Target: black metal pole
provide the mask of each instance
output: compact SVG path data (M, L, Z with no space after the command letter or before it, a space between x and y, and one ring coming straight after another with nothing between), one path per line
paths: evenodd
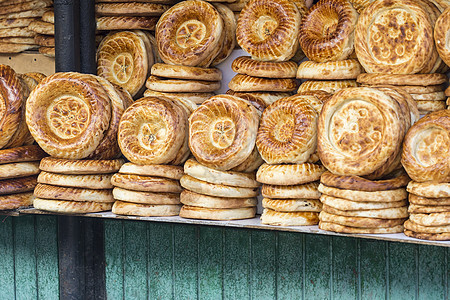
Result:
M81 51L80 56L80 60L81 72L85 73L96 74L96 53L95 32L96 28L95 13L95 6L93 0L80 0L80 47Z
M83 222L81 218L66 216L60 216L58 219L58 249L59 273L60 299L85 299L85 272ZM80 71L80 50L79 27L79 0L54 0L55 26L55 69L57 72Z

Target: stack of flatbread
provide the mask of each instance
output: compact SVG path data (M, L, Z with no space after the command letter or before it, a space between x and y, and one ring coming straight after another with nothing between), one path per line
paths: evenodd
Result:
M123 159L105 160L77 160L63 159L47 157L42 159L39 167L42 171L39 175L37 179L38 184L34 191L35 198L32 205L37 209L59 213L75 214L78 213L90 213L111 210L114 200L112 193L112 187L111 180L113 173L117 172L123 163Z
M33 22L39 19L49 7L53 5L53 0L5 0L0 2L0 53L15 53L38 48L34 40L35 32L29 29L28 26Z
M330 172L327 172L322 175L319 190L322 194L320 200L323 204L322 211L319 216L320 221L319 228L325 230L344 233L396 233L403 232L403 224L408 216L408 206L406 189L405 188L409 181L409 177L403 172L396 174L394 178L382 180L368 180L358 176L343 176L335 175Z
M332 231L352 233L384 233L401 232L404 219L408 217L405 185L410 181L407 176L397 174L402 168L401 161L403 140L410 126L420 118L416 104L408 93L392 86L379 86L375 88L363 87L343 89L334 94L323 106L318 123L318 153L323 165L331 172L324 175L318 191L322 192L323 212L319 228ZM376 218L381 220L356 219L352 217Z
M181 201L184 205L180 212L180 217L200 219L223 220L254 218L256 211L256 199L259 189L259 184L255 179L255 171L262 162L255 145L256 136L259 120L258 110L248 101L231 95L217 95L204 102L194 111L189 119L189 146L196 159L190 159L185 163L184 170L185 174L180 181L182 186L186 189L181 196Z
M39 46L39 52L44 55L51 57L55 57L55 44L54 13L53 9L49 9L42 15L41 19L37 19L33 21L29 24L27 28L31 31L35 33L34 39L35 43Z
M112 178L112 183L114 186L113 194L116 201L113 206L112 212L121 215L144 216L152 217L159 216L174 216L178 215L181 207L180 202L180 192L183 190L180 185L179 181L183 174L183 168L179 166L167 165L140 165L132 163L125 163L122 167Z
M441 110L441 111L430 113L417 122L409 131L405 138L402 159L402 163L412 180L408 185L407 189L410 194L409 197L410 204L409 208L410 218L405 224L405 234L409 236L421 239L440 240L450 240L450 162L449 158L450 148L450 110Z
M321 0L310 9L301 22L299 40L301 48L310 61L305 61L300 64L296 75L298 79L307 79L299 87L298 92L314 90L322 90L333 94L337 91L344 88L357 86L355 79L363 70L362 66L354 57L354 32L358 16L350 1L333 1Z
M178 215L180 208L180 194L182 190L179 181L183 174L183 167L179 166L186 161L190 154L188 143L188 117L196 104L174 100L162 97L145 97L137 101L127 109L122 118L119 126L118 141L122 152L130 162L125 164L113 178L112 182L115 187L114 194L116 201L112 211L117 214L143 216L169 216Z
M357 80L360 84L365 86L390 85L400 88L409 94L416 103L421 115L424 115L430 112L441 110L447 108L446 100L447 98L446 93L450 95L450 90L444 93L445 86L443 85L449 81L446 75L437 73L429 74L411 74L407 75L395 74L386 74L368 73L359 75Z
M259 168L257 174L257 181L263 183L262 193L264 197L263 204L264 209L261 219L263 224L287 226L314 225L318 223L318 214L322 208L319 200L320 194L317 189L319 179L325 168L318 163L319 158L316 152L317 140L317 121L322 105L321 96L327 92L315 92L308 95L296 95L280 99L268 106L263 112L257 136L256 145L261 156L266 163Z
M115 159L121 155L117 140L117 134L120 119L124 111L133 101L129 93L121 88L98 76L73 72L60 72L47 77L40 82L28 96L25 116L30 133L43 150L55 158L70 159L99 159L104 160Z
M39 160L46 156L45 152L36 145L30 145L8 149L0 150L0 210L8 210L31 206L33 203L33 190L37 183L36 179L40 171L39 168Z
M105 37L101 42L97 50L97 74L104 78L128 91L135 99L141 96L145 86L145 82L150 73L151 66L160 60L155 46L156 40L150 33L138 30L132 31L124 31L112 32Z

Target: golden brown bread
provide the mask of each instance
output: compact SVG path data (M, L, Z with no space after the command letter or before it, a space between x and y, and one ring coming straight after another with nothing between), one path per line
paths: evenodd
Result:
M450 162L449 158L450 152L450 110L441 110L427 115L416 123L408 132L404 140L402 156L402 164L412 180L419 182L433 181L438 182L448 182L450 179Z
M220 50L215 56L211 63L211 66L216 66L227 59L230 55L234 49L236 44L236 32L237 20L236 20L233 12L225 5L218 3L213 3L214 6L219 13L223 21L224 26L223 31L222 46L221 44Z
M450 233L444 232L446 233L428 233L416 232L406 229L405 228L404 233L405 235L413 238L429 240L436 241L446 241L450 240Z
M120 168L124 161L123 159L107 160L73 160L61 159L50 157L46 157L41 160L39 168L44 171L55 173L66 174L80 175L87 174L105 174L117 172Z
M55 33L54 24L51 23L38 20L33 20L27 27L27 29L36 33L46 35L54 35Z
M428 74L392 74L370 73L363 73L358 76L357 82L361 84L373 85L377 84L398 85L426 86L431 85L435 85L442 84L448 81L447 75L438 73Z
M246 219L255 217L256 207L232 208L221 209L217 208L207 208L183 205L180 212L180 217L185 218L201 219L214 220L227 220Z
M407 186L407 190L409 193L424 197L433 198L446 198L450 197L450 183L444 182L445 183L429 182L424 182L420 183L420 182L411 181Z
M263 208L269 209L281 212L320 212L322 208L322 204L319 200L315 199L277 199L263 198L262 203Z
M413 194L409 194L408 198L410 203L412 204L425 205L431 206L436 205L450 205L450 198L428 198L420 196L415 195Z
M112 30L155 30L158 19L157 17L151 17L129 16L103 16L97 18L96 23L96 29L101 31Z
M91 213L111 210L112 206L113 206L112 202L107 203L101 202L89 202L58 200L51 200L47 199L35 198L33 202L34 208L41 210L49 211L58 213L71 214Z
M291 163L298 164L306 162L312 153L316 150L317 140L317 126L318 112L301 96L296 95L290 97L284 98L277 101L268 106L264 111L262 115L258 132L256 144L263 160L270 164Z
M73 159L81 159L90 155L101 142L109 125L111 117L111 107L109 97L104 89L92 75L68 72L66 73L57 73L45 78L31 93L27 101L26 121L32 136L44 151L55 157Z
M345 59L347 60L324 62L319 63L312 61L305 61L300 64L296 73L296 77L300 79L332 80L356 79L358 75L362 73L363 69L359 62L355 59Z
M263 184L261 192L262 196L267 198L286 199L296 199L300 198L311 199L320 199L321 194L318 190L319 182L311 182L306 184L296 185L273 185Z
M356 81L354 80L307 80L301 84L298 90L298 93L302 93L306 91L319 90L325 91L331 94L333 94L342 89L350 87L357 87L358 85Z
M318 125L318 152L324 166L333 173L340 175L368 175L380 168L399 148L404 134L401 122L402 115L399 103L379 90L362 87L360 88L350 88L342 90L333 95L325 104L320 115Z
M241 92L256 92L260 91L279 92L291 92L297 89L298 85L295 79L289 78L270 78L256 77L240 74L236 74L231 80L228 85L231 90Z
M410 179L407 174L403 172L399 172L388 179L378 180L369 180L358 176L352 175L344 176L336 175L328 171L321 175L320 181L324 185L341 189L346 189L366 191L378 191L398 189L398 188L405 187L409 183Z
M99 202L104 202L109 203L114 202L114 200L111 189L106 189L102 190L98 189L78 188L70 187L63 187L54 185L44 184L39 183L36 187L34 191L35 197L47 199L60 200L76 201Z
M298 185L315 181L319 180L320 176L327 170L321 165L318 165L310 163L303 163L301 164L291 164L275 165L263 164L258 170L256 176L257 181L265 184L274 185Z
M388 228L396 226L401 225L406 221L402 218L398 219L384 219L378 218L358 217L354 217L342 216L329 213L322 211L319 215L320 221L325 222L330 222L341 225L346 226L362 228Z
M239 198L219 197L204 195L193 192L188 190L184 190L180 195L180 201L185 205L198 207L211 208L222 208L220 209L234 208L255 207L257 204L257 198Z
M294 61L271 62L263 61L258 61L251 58L247 56L240 56L233 61L231 67L233 71L237 73L256 77L277 78L295 78L298 66Z
M300 27L299 43L306 56L311 60L318 62L324 62L342 60L347 59L353 51L354 47L354 33L358 17L357 13L349 1L343 0L335 0L331 1L325 0L321 0L312 7L302 20Z
M185 112L168 98L145 97L136 102L125 111L119 124L118 141L121 150L127 159L136 164L165 164L174 159L184 140L187 120Z
M184 172L183 171L183 167L179 166L165 165L139 165L132 163L124 163L120 168L119 173L128 174L140 175L161 177L179 180L183 176Z
M4 14L0 15L0 19L6 19L23 18L27 18L34 17L32 18L40 17L49 9L45 8L38 8L36 9L23 11L19 11L14 13Z
M381 0L372 2L362 13L359 18L355 33L355 48L358 59L368 73L414 74L422 70L430 59L432 54L433 44L433 29L426 11L421 4L416 1L408 0Z
M446 212L450 212L450 205L431 205L433 206L427 205L422 205L410 203L408 207L408 211L410 214L425 213L435 213Z
M25 177L10 179L2 180L0 186L0 195L6 195L33 191L35 187L37 184L37 176L27 176L29 177Z
M156 76L168 78L181 79L201 80L208 81L218 81L222 80L222 73L220 69L214 68L208 68L192 67L180 65L171 65L160 63L155 63L151 68L151 74Z
M286 0L267 1L261 0L250 0L241 11L237 24L236 35L237 42L243 50L250 54L253 59L263 61L286 61L293 57L298 48L298 39L301 15L297 7L293 2Z
M215 8L210 4L206 2L198 0L188 0L173 6L164 13L160 18L157 24L155 32L159 52L163 61L168 64L175 64L190 66L203 66L208 57L222 42L220 39L224 26L221 16Z
M410 216L410 220L417 224L424 226L435 226L450 225L450 212L442 212L442 213L420 214L411 214Z
M54 1L48 0L31 0L31 1L19 3L16 2L5 5L1 5L1 2L0 5L0 15L7 15L13 13L21 12L25 11L38 9L48 7L52 5ZM41 16L43 13L42 11Z
M343 211L361 211L374 210L392 208L404 207L408 205L407 199L399 200L400 201L386 202L360 201L355 201L337 197L331 196L325 194L321 194L320 200L323 204L329 207Z
M111 183L112 174L81 175L70 175L53 173L42 171L39 175L37 179L38 183L61 186L66 187L71 187L93 189L112 189L113 187Z
M171 7L167 5L155 3L127 2L121 3L96 3L95 8L96 14L100 16L149 16L151 17L155 16L159 16Z
M0 210L7 210L14 209L31 206L33 203L34 197L32 192L27 192L23 193L19 193L10 195L4 195L0 196Z
M209 167L224 171L235 167L244 162L254 149L259 121L259 117L256 109L249 103L237 97L229 95L217 95L206 101L193 112L189 119L189 148L199 163Z
M0 22L0 29L10 28L15 27L26 27L33 21L37 19L35 18L19 18L15 19L1 19Z
M382 228L377 227L371 228L366 228L347 226L329 222L319 221L319 229L341 233L360 234L380 234L399 233L403 232L403 225L397 225L392 227Z
M184 79L178 79L164 78L157 76L151 75L146 81L145 85L148 89L161 92L173 92L180 93L193 92L202 93L213 92L219 89L221 84L220 81L211 81Z
M309 226L318 224L319 220L317 212L281 212L269 209L264 209L263 213L261 216L261 224L280 226Z
M6 149L0 150L0 164L18 162L37 161L47 156L45 152L37 145L27 145L29 146L24 146L11 149Z
M180 204L180 193L172 193L150 192L144 192L136 191L115 187L113 190L114 199L129 202L145 204L158 205L169 205Z
M178 215L181 207L180 205L158 205L140 204L120 201L116 201L112 208L112 212L116 214L123 215L142 216L146 217L167 216L174 216Z
M403 200L407 198L407 193L405 188L400 188L391 190L373 191L364 191L345 189L341 189L327 186L320 184L318 188L319 192L323 193L323 194L335 197L354 201L371 202L393 202Z
M115 173L111 179L111 182L113 186L136 191L149 192L177 193L179 193L183 190L178 180L148 176Z

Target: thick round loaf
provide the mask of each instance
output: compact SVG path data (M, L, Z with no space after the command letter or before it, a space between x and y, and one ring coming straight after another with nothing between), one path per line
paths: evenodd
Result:
M256 77L240 74L236 74L231 80L228 85L231 90L241 92L280 92L291 92L296 90L298 86L296 80L292 78L270 78Z
M323 194L339 198L343 198L349 200L355 201L370 202L393 202L402 200L407 199L407 194L406 189L402 188L391 190L379 191L367 192L369 191L346 190L325 186L321 183L317 189Z
M284 199L296 199L300 198L309 199L320 199L321 194L318 190L319 182L311 182L306 184L296 185L273 185L263 184L261 192L262 196L267 198Z
M304 61L299 65L297 70L296 77L300 79L329 80L337 80L352 79L356 79L358 75L362 73L363 69L359 62L355 59L348 59L344 60L325 62L318 63L313 61Z
M29 177L25 177L10 179L6 179L1 181L0 190L0 195L7 195L28 192L32 192L37 184L37 176L27 176Z
M104 16L102 17L98 17L96 23L96 29L100 31L113 30L155 30L156 25L159 17L150 17L128 16Z

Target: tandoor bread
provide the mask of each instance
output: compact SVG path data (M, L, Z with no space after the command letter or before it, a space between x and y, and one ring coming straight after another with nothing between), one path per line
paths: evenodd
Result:
M152 17L130 16L103 16L97 18L96 23L96 29L100 31L113 30L155 30L156 25L159 17Z
M370 210L374 210L391 208L404 207L408 205L408 204L406 199L392 202L382 202L360 201L354 201L322 194L320 201L324 204L330 207L340 210L347 211Z
M177 4L168 9L160 18L157 24L155 32L158 48L161 58L166 64L207 67L212 59L208 59L211 53L217 50L218 46L222 43L221 37L224 26L222 19L218 11L209 3L199 0L188 0Z
M256 181L256 177L254 173L247 173L228 171L221 171L206 167L200 164L194 159L191 158L186 161L184 165L184 173L193 177L200 180L215 184L220 184L239 187L255 188L261 185Z
M179 193L183 190L180 185L179 181L171 179L150 176L134 175L117 173L111 178L111 182L113 186L136 191L149 192L175 193Z
M183 176L184 172L183 171L183 167L179 166L165 165L156 165L152 164L146 165L139 165L129 162L124 164L120 168L119 173L128 174L151 176L161 177L179 180Z
M29 145L27 146L18 147L11 149L6 149L0 150L0 164L20 162L36 161L40 160L46 156L46 154L39 146L35 145Z
M366 73L358 75L357 82L361 84L372 85L384 84L385 85L401 85L422 86L437 85L442 84L448 81L447 75L438 73L428 74L391 74L369 73Z
M202 80L180 79L176 79L164 78L157 76L152 75L146 81L145 85L148 89L161 92L173 92L180 93L193 92L202 93L213 92L220 89L220 81L206 81Z
M405 229L404 232L405 235L411 237L419 239L423 239L437 241L446 241L450 240L450 233L444 232L446 233L430 233L416 232L409 230Z
M73 160L61 159L50 157L46 157L40 161L40 164L39 168L44 171L63 174L72 174L76 175L91 174L104 174L117 172L120 168L124 161L123 159L107 160Z
M431 206L437 206L446 205L444 206L450 205L450 198L430 198L419 196L410 193L408 197L410 204L424 205Z
M335 0L331 1L325 0L321 0L312 7L302 20L300 28L299 42L302 49L306 56L311 60L317 62L324 62L342 60L347 59L353 51L354 47L354 33L358 17L357 13L349 1L341 0Z
M407 190L409 193L424 197L433 198L446 198L450 197L450 183L423 182L421 183L412 181L407 185Z
M281 212L269 209L264 209L263 213L261 216L261 224L280 226L309 226L318 224L319 220L317 212Z
M30 176L26 177L16 178L10 179L6 179L1 181L0 190L0 195L8 195L12 194L28 192L33 191L35 187L37 184L37 176Z
M256 141L257 148L262 157L268 164L291 163L303 163L307 161L312 153L316 150L317 142L317 125L318 113L308 101L304 96L294 95L294 96L283 98L273 103L266 108L262 115Z
M381 91L364 87L343 89L332 96L325 104L320 115L318 125L318 152L324 166L333 173L340 175L369 175L386 163L391 156L398 152L404 133L401 108L399 103Z
M318 189L321 193L335 197L347 199L347 200L368 202L393 202L403 200L407 198L407 193L405 189L401 188L392 190L378 191L369 192L367 191L347 190L324 186L323 184L320 184Z
M239 172L243 172L247 173L256 171L264 162L259 153L256 146L255 146L251 154L247 158L244 162L235 167L230 170L232 171Z
M140 204L120 201L116 201L112 208L112 212L116 214L123 215L141 216L148 217L174 216L178 215L181 207L180 205L158 205Z
M319 229L341 233L360 234L382 234L399 233L403 232L403 225L397 225L392 227L388 227L384 228L378 227L367 228L347 226L329 222L323 222L322 220L319 224Z
M173 160L184 141L187 122L187 117L182 108L175 104L169 99L161 97L145 97L136 102L127 109L123 115L119 125L118 138L118 142L121 150L127 159L136 164L166 164Z
M3 15L7 15L13 13L21 12L31 10L39 9L48 7L52 5L54 1L48 0L33 0L31 1L19 3L10 3L2 6L0 2L0 14ZM43 13L42 11L41 16Z
M87 157L95 150L102 140L109 126L111 117L111 106L109 97L101 84L92 75L69 72L67 73L57 73L46 78L31 92L27 102L26 121L31 134L36 141L44 151L55 157L70 159L81 159Z
M33 202L34 208L41 210L67 214L90 213L105 211L111 210L113 203L93 202L69 201L63 200L64 201L36 198L35 198Z
M152 51L146 44L150 45L148 38L145 34L139 34L139 31L121 31L117 32L113 32L103 39L98 48L97 53L97 74L113 83L125 88L134 97L144 85L149 71L149 66L153 62L148 60L150 55L146 54Z
M173 193L151 192L144 192L136 191L115 187L112 192L114 197L114 199L126 202L154 205L173 205L180 204L180 193Z
M265 184L276 185L297 185L315 181L317 181L320 177L326 170L322 165L313 164L309 163L304 163L302 164L291 164L275 165L263 164L258 170L256 176L257 181Z
M24 100L24 91L20 79L12 68L6 65L0 65L0 132L2 133L0 136L0 149L6 146L18 128L20 120L22 117L22 112Z
M221 209L207 208L199 207L184 205L180 211L180 217L185 218L199 219L216 220L227 220L246 219L255 217L256 207L233 208Z
M0 164L0 180L12 178L14 178L30 176L39 174L40 170L39 169L39 163L38 161L36 162L24 162L4 164Z
M333 94L342 89L350 87L357 87L358 85L356 81L354 80L307 80L301 84L298 90L298 94L306 91L310 91L321 90Z
M111 182L112 174L81 175L71 175L52 173L42 171L39 175L37 179L38 183L61 186L66 187L72 187L92 189L113 189Z
M180 201L185 205L198 207L227 209L234 208L255 207L257 204L257 200L255 197L251 198L240 198L218 197L205 195L193 192L188 190L184 190L180 195Z
M120 3L96 3L95 8L96 14L102 16L148 16L150 17L155 16L159 16L165 12L170 6L162 4L156 3L129 2L128 2L124 2Z
M267 209L271 209L276 211L287 212L298 212L302 211L315 212L320 212L322 208L322 204L319 200L311 199L277 199L263 198L262 202L262 206Z
M359 62L355 59L348 59L346 60L325 62L319 63L312 61L307 61L303 62L299 65L297 70L296 77L300 79L330 80L356 79L358 75L362 73L363 69Z
M273 185L263 184L261 192L262 196L267 198L284 199L296 199L300 198L311 199L320 199L321 194L318 190L319 182L311 182L306 184L296 185Z
M368 73L414 74L422 70L431 57L433 48L433 28L426 11L421 4L416 1L406 0L382 0L371 3L361 14L359 18L355 33L355 48L358 59Z
M198 162L209 167L224 171L237 166L246 160L253 150L255 145L259 117L256 109L249 103L237 97L229 95L219 95L210 98L197 108L192 114L189 119L189 147Z
M4 195L0 196L0 210L6 210L15 209L23 207L28 207L32 205L33 203L34 197L32 192L27 192L23 193L19 193L10 195Z
M296 62L290 61L275 62L254 60L247 56L242 56L235 59L232 64L231 67L234 72L255 77L278 78L295 78L297 71L298 66Z
M238 74L232 78L228 85L229 88L234 91L245 92L256 92L260 91L277 92L291 92L296 90L298 85L295 79L289 78L267 78L250 76L242 74Z
M184 175L180 180L181 186L188 190L201 194L212 196L220 197L239 198L247 198L256 197L258 194L258 188L250 188L236 187L219 184L215 184L209 183L205 181L199 180L193 177L188 175Z
M263 61L286 61L293 57L298 48L298 39L301 15L295 3L285 0L270 1L256 0L250 0L241 11L237 24L236 35L237 42L242 49L249 53L253 59Z
M450 64L450 50L448 42L448 35L450 28L449 18L450 10L445 10L438 18L435 24L434 29L434 39L437 51L438 51L439 55L446 64Z
M211 61L211 66L216 66L226 60L230 55L234 49L236 45L236 31L237 21L232 10L225 5L218 3L214 3L213 5L219 13L222 19L224 24L222 42L220 46L220 50L215 56L212 62Z
M222 78L222 73L220 69L214 68L208 68L192 67L180 65L172 65L160 63L155 63L151 68L151 74L156 76L168 78L181 79L201 80L208 81L220 81Z
M408 132L404 140L402 156L402 164L410 177L417 182L433 181L438 182L450 182L450 162L449 158L450 152L450 110L441 110L427 115L416 123Z
M369 218L367 217L351 217L343 216L332 214L322 211L319 215L320 221L325 222L330 222L341 225L346 226L362 228L388 228L404 224L405 220L404 218L394 219Z
M44 184L38 184L34 191L34 195L38 198L51 199L58 200L98 202L102 202L109 203L114 202L114 198L111 189L102 189L104 190L96 189L66 187Z

